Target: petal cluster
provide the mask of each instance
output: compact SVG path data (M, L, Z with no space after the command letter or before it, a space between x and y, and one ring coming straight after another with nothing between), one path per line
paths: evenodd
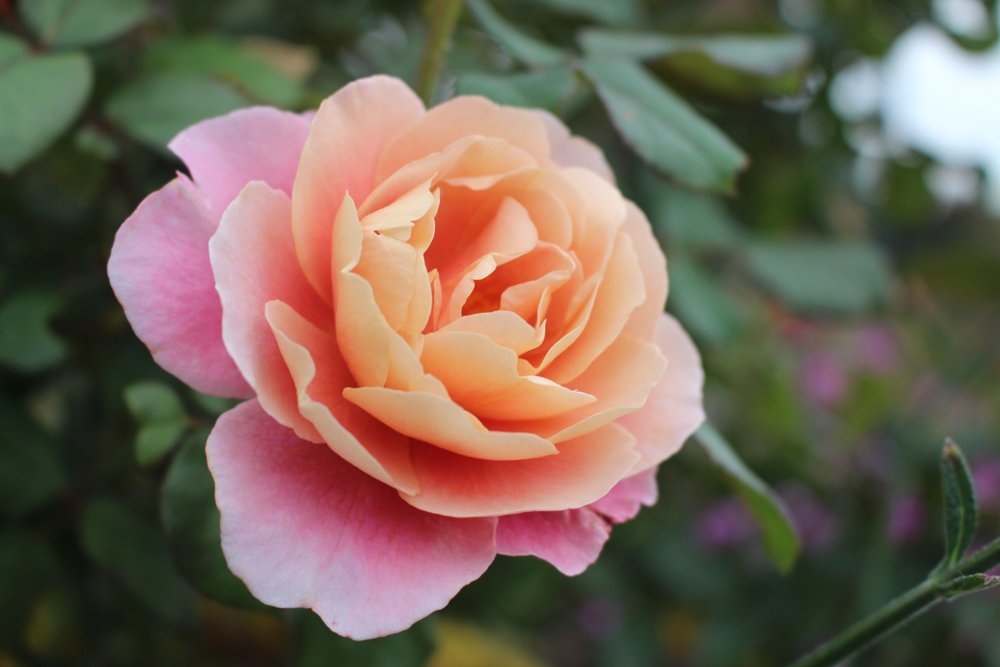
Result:
M190 170L147 198L119 230L108 266L111 282L134 329L163 367L200 391L249 399L220 419L208 442L227 561L258 598L274 606L312 608L338 633L361 639L398 631L443 605L463 586L481 575L497 553L543 557L568 575L580 572L596 558L614 523L627 520L656 499L655 466L675 452L702 420L700 360L681 326L663 313L667 292L666 262L642 211L621 196L600 151L544 112L504 107L478 97L459 97L427 110L403 82L382 76L356 81L329 97L313 116L255 107L201 123L181 133L171 145Z

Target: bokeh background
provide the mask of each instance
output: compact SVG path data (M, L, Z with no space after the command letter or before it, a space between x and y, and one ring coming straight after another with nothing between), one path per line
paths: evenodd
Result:
M549 108L606 150L624 191L646 210L670 259L671 310L689 327L705 356L709 416L742 456L783 498L801 535L802 553L791 573L781 575L766 557L755 521L702 450L692 444L660 470L661 502L614 532L601 560L580 577L566 578L535 558L502 558L443 612L396 637L357 644L330 635L312 615L257 606L222 565L202 444L206 430L227 403L194 394L159 369L133 335L106 281L105 265L115 230L140 201L182 167L164 148L173 133L195 121L253 103L305 110L350 79L381 71L414 81L427 26L426 7L402 0L0 0L0 666L212 666L549 667L762 666L782 664L923 577L941 555L938 457L944 436L954 436L970 459L983 514L981 540L1000 533L1000 56L994 3L975 0L614 0L473 0L461 17L435 96L477 92L508 103ZM683 159L649 137L621 136L579 65L583 52L599 63L622 50L742 148L750 163L736 179L700 179ZM936 609L852 664L875 666L1000 665L1000 597L987 593ZM703 35L754 35L749 41L705 42Z

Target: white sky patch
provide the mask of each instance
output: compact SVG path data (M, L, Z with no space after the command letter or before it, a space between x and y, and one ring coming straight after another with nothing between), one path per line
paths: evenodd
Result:
M969 38L976 39L988 37L990 30L990 19L988 11L981 0L932 0L931 7L934 19L952 33Z

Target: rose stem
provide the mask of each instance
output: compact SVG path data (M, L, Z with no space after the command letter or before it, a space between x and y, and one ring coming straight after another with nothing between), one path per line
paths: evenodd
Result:
M416 87L417 94L429 105L443 64L445 54L450 46L451 38L462 8L463 0L429 0L430 23L427 37L421 58Z
M932 573L925 581L894 599L872 614L849 627L840 634L790 665L790 667L832 667L851 657L937 604L954 596L948 589L948 585L965 576L985 572L1000 563L1000 539L997 539L942 572Z

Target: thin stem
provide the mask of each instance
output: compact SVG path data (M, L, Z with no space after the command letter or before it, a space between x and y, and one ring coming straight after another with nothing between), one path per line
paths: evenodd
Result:
M812 652L793 663L789 667L832 667L851 657L927 610L949 597L943 584L965 575L985 572L1000 563L1000 538L940 573L932 575L928 579L891 601L880 609L850 627Z
M445 54L450 46L451 38L463 5L463 0L429 0L430 16L430 26L421 59L416 86L417 92L426 103L430 104L443 63Z

